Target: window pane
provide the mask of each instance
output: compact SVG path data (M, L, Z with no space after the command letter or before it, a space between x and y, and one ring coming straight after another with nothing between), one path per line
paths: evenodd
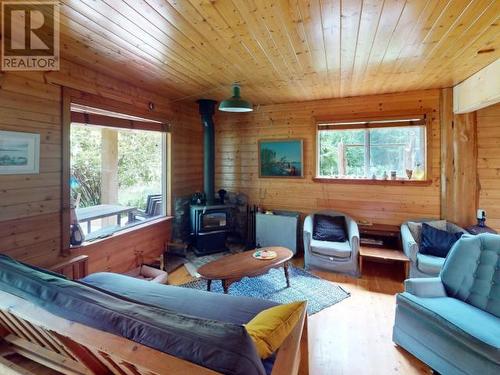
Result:
M116 231L161 216L164 211L163 188L162 183L165 170L163 163L164 134L160 132L111 128L76 124L71 125L71 197L76 200L76 215L87 240L108 235Z
M324 131L319 131L319 135L318 139L320 148L319 155L319 170L320 176L355 176L360 170L364 168L364 145L365 139L364 130L343 130L333 131L328 130Z
M407 179L411 175L413 179L425 179L425 157L426 141L425 126L402 126L396 127L359 129L349 130L318 130L318 172L320 177L355 178L372 178L373 174L377 179L383 179L386 173L390 179L391 172L395 172L398 179Z
M407 177L406 170L415 170L418 164L423 170L424 166L425 145L423 144L425 137L425 128L422 126L410 126L406 127L380 128L370 130L370 173L380 176L386 171L389 175L391 171L396 171L397 177L402 178Z

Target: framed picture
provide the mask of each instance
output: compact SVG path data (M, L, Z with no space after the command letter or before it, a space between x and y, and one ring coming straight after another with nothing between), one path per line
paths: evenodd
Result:
M258 144L259 166L259 177L264 178L268 177L273 178L301 178L304 176L303 163L303 139L270 139L268 140L259 140Z
M18 132L4 131L0 131L0 174L38 174L39 172L40 134Z

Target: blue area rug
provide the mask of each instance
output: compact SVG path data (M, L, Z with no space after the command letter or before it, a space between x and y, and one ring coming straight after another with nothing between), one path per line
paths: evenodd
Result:
M318 277L300 268L297 268L290 265L289 270L291 288L287 288L283 268L275 269L271 269L267 274L252 278L246 277L241 280L230 285L229 290L229 294L234 295L246 296L271 300L280 303L287 303L304 300L308 300L308 314L311 315L335 304L350 296L351 295L339 286ZM206 280L199 279L179 286L197 289L206 290L207 286ZM222 285L220 281L213 281L211 288L212 292L223 293Z

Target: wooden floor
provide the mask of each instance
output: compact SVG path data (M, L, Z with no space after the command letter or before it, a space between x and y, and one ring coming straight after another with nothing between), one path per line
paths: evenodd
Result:
M351 293L350 297L331 307L309 317L309 337L310 375L376 375L399 374L404 375L431 374L431 370L424 364L402 349L395 346L391 339L395 307L395 294L403 290L404 269L402 263L377 263L366 261L363 269L364 275L358 279L329 272L311 271L316 275L338 284ZM180 284L190 281L191 277L185 268L182 267L169 275L169 284ZM303 259L297 259L295 264L302 267Z
M316 275L338 284L351 293L351 297L310 317L309 322L309 337L310 375L377 375L398 374L404 375L431 374L430 369L414 357L393 344L391 338L395 305L395 294L403 290L403 264L375 263L367 261L364 267L364 274L362 278L357 279L328 272L313 271ZM184 266L169 274L169 283L176 285L193 280ZM49 375L56 373L20 359L16 363L38 374ZM303 261L299 259L294 262L301 267Z

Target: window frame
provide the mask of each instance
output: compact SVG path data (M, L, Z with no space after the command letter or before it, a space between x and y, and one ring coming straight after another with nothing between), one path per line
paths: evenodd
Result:
M315 170L314 174L313 181L324 183L357 184L380 185L428 185L432 184L432 168L431 164L432 159L431 154L432 147L431 142L432 138L430 118L430 112L424 111L419 113L412 112L401 114L364 114L348 116L315 117L314 158L315 158L314 165ZM320 176L319 171L320 152L319 143L320 130L357 130L377 128L398 127L403 127L405 126L425 126L425 178L422 180L411 180L403 179L391 180L390 178L386 180L366 178L344 178Z
M172 205L171 170L172 149L171 144L171 129L167 119L154 113L150 113L150 109L141 110L140 106L131 106L130 104L104 98L98 95L87 93L71 88L63 87L62 92L62 171L61 176L62 180L61 215L61 249L63 256L84 247L98 242L102 242L113 238L119 234L142 230L150 226L154 226L163 221L171 220ZM165 198L165 203L162 208L162 215L147 222L119 230L109 237L90 242L85 242L80 246L76 247L70 246L70 195L71 155L70 134L72 122L80 122L72 120L82 120L81 115L88 120L90 124L129 129L150 130L162 132L162 164L167 171L163 171L162 194ZM113 112L132 117L132 119L111 117L98 114L92 114L85 116L84 114L76 115L71 110L71 105L82 105L109 112ZM150 122L133 119L133 116L158 122ZM112 122L105 125L101 121L107 121L112 118Z

